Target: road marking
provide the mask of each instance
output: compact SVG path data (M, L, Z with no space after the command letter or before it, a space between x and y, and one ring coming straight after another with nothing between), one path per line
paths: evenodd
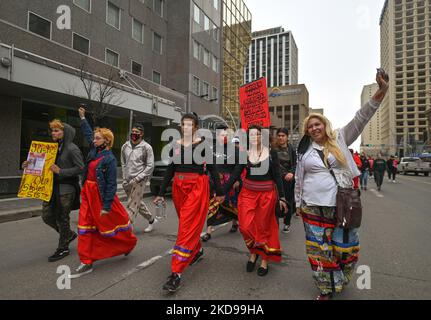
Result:
M384 198L384 196L376 190L374 189L370 189L371 192L375 194L378 198Z

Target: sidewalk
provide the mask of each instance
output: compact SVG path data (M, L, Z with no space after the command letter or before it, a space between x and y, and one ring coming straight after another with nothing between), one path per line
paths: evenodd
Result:
M0 223L16 221L41 216L42 212L42 201L33 199L10 198L8 199L0 199ZM125 201L127 197L120 182L118 185L117 194L120 200L121 201ZM144 196L146 197L151 196L149 192Z

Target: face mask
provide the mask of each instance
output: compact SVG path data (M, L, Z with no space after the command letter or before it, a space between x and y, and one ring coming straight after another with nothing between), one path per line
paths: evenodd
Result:
M228 137L224 137L224 144L226 145L228 142Z
M133 142L136 142L140 140L141 136L140 134L136 134L132 133L130 137Z
M105 143L103 144L95 149L97 149L97 152L101 152L105 150L107 148L107 144Z

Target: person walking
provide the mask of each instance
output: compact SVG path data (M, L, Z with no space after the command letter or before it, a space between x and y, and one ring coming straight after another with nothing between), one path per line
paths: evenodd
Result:
M79 213L78 229L79 233L78 242L78 252L81 264L69 278L78 278L93 271L93 262L121 255L129 255L136 245L137 239L132 231L132 225L127 212L116 195L117 187L117 162L111 150L114 144L114 136L111 130L104 128L99 128L93 131L85 117L86 110L81 106L79 113L81 120L81 128L90 148L86 166L84 171L83 188L81 195L82 201Z
M370 168L369 173L370 173L370 177L373 177L374 165L374 158L370 156L368 160Z
M273 150L277 152L280 163L280 170L283 182L283 187L288 206L288 211L284 217L284 226L282 232L288 234L290 231L292 215L296 212L296 205L295 201L294 196L296 161L296 152L293 146L289 142L289 128L280 128L277 132L277 140Z
M361 161L361 165L360 172L361 170L361 175L360 179L361 189L367 191L368 181L369 174L370 170L370 164L365 152L362 152L360 159Z
M157 219L153 217L144 200L144 196L148 182L151 177L154 170L154 153L152 148L144 139L144 126L137 124L133 126L131 133L130 140L123 145L121 151L121 160L123 180L123 187L128 197L127 204L127 208L130 215L131 222L135 223L138 213L149 222L149 226L143 232L152 232Z
M211 146L205 145L207 142L197 136L199 125L199 117L195 114L185 114L181 120L181 130L182 136L181 140L172 142L172 148L170 154L170 163L167 169L159 194L154 200L154 204L165 203L165 194L168 185L173 177L172 197L179 219L179 224L177 238L173 251L171 266L171 274L162 289L168 293L175 293L181 286L181 276L186 269L200 260L203 254L200 235L204 227L208 212L210 199L210 187L208 170L214 182L217 203L223 203L225 199L222 190L219 177L212 154L207 154L205 150L211 150ZM207 157L211 158L210 162L204 161ZM197 159L200 150L200 155L203 159Z
M77 238L77 234L70 229L70 211L79 209L80 203L80 194L79 175L84 171L84 163L81 150L73 143L76 133L75 129L66 123L56 119L49 123L52 140L58 144L58 151L55 163L50 169L54 174L54 180L51 201L42 203L42 220L59 234L59 239L57 249L53 255L48 258L49 263L61 260L70 254L69 245ZM23 170L27 168L29 162L25 161L22 166Z
M210 240L215 227L232 221L231 233L237 232L238 228L238 215L237 204L240 187L240 183L238 181L225 195L225 201L220 204L216 202L215 198L211 197L207 222L207 231L202 237L202 241L206 242ZM239 149L231 142L229 142L228 135L229 126L224 125L220 125L216 127L217 132L217 136L213 151L216 162L216 168L219 175L222 188L229 179L235 167L239 160ZM215 184L211 179L211 195L215 193Z
M330 300L334 294L342 292L351 279L359 256L359 242L358 229L342 229L337 226L336 211L336 200L338 187L352 189L352 179L361 174L347 146L355 142L378 109L387 92L389 78L383 70L379 69L376 78L379 88L377 92L370 101L359 110L353 120L341 129L333 131L330 121L321 114L312 114L305 119L303 129L304 136L301 141L298 148L298 163L296 173L296 181L295 194L296 202L300 205L298 209L303 218L306 237L306 251L312 270L312 274L319 292L317 300Z
M279 225L275 214L276 206L280 206L280 210L286 213L288 209L282 182L280 168L280 164L277 152L264 145L262 137L263 128L258 126L251 126L248 131L248 137L250 144L250 148L242 158L248 159L246 164L241 163L237 165L229 181L224 187L225 191L230 189L234 183L238 181L241 177L242 172L246 169L246 174L238 200L238 219L240 231L243 237L250 254L246 267L246 272L253 272L259 257L262 259L261 264L257 271L258 276L266 276L269 271L268 261L281 262L281 246L279 238Z
M390 182L396 183L397 164L396 161L395 156L391 155L391 156L387 161L387 165L388 177Z
M384 160L380 152L374 161L374 176L378 191L381 191L382 185L384 180L385 172L387 169L387 163L385 159Z

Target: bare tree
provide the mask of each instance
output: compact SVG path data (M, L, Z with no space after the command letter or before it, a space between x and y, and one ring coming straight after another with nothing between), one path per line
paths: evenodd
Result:
M98 125L110 112L112 109L112 105L121 106L125 101L121 95L121 90L117 88L115 80L116 76L115 68L112 65L107 75L103 79L95 75L88 71L87 60L83 60L80 69L80 79L86 94L86 102L87 108L92 117L94 125Z

